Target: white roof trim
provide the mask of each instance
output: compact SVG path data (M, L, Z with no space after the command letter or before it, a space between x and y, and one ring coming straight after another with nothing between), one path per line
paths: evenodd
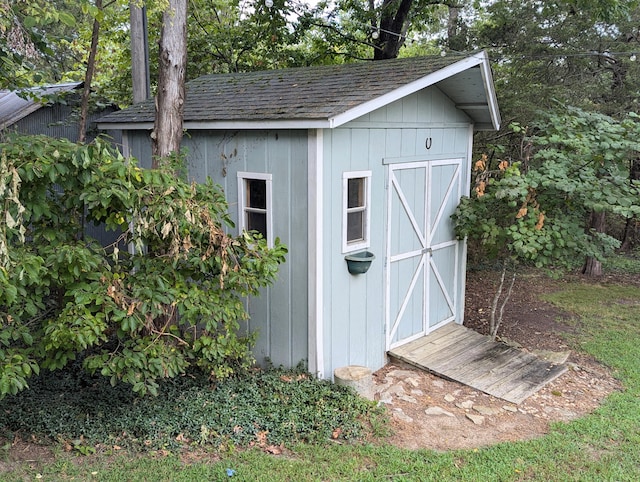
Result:
M330 118L330 128L338 127L350 121L362 116L402 98L407 96L471 68L488 61L487 54L483 52L480 54L475 54L451 65L439 70L377 98L359 105L354 108ZM486 76L484 79L486 84Z
M331 128L329 120L295 120L285 119L283 120L257 121L186 121L184 124L184 129L202 130L211 129L211 130L222 129L254 130L267 129L314 129ZM140 123L130 122L128 123L98 123L97 125L100 130L152 130L155 124L151 122L144 122Z
M484 83L485 93L487 97L487 102L491 117L494 130L499 130L501 126L501 117L499 112L497 98L494 86L488 55L485 50L478 55L482 55L483 61L480 65Z
M99 130L152 130L155 124L151 122L137 123L104 123L98 122L97 126Z

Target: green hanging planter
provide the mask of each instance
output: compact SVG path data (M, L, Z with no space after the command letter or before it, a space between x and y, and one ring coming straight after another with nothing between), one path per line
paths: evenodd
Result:
M345 256L349 273L355 275L359 274L363 274L367 272L372 262L375 258L374 254L368 251L364 251L362 252L350 254Z

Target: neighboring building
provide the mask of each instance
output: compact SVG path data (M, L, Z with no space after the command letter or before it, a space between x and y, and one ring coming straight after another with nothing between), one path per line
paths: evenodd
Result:
M462 196L469 194L473 130L495 130L500 120L488 58L484 52L464 58L415 58L237 74L208 75L187 83L184 143L190 179L203 182L208 177L223 185L237 229L253 228L262 231L270 241L278 237L289 247L288 261L281 266L278 281L258 298L249 299L250 329L260 332L254 354L259 362L292 366L305 359L311 372L329 379L337 367L360 364L375 370L385 365L387 350L426 334L449 322L463 322L466 244L455 239L450 216ZM137 157L145 167L151 164L150 132L155 117L152 100L99 119L100 129L122 129L125 154ZM375 254L368 273L350 274L345 256Z
M25 134L42 134L57 138L66 138L74 142L78 140L78 121L81 90L83 86L82 82L67 83L37 87L20 91L0 90L0 131L13 131ZM95 112L90 112L87 124L87 141L92 140L98 133L95 121L100 117L118 109L114 106L106 106ZM114 142L119 143L120 139L113 136L119 136L119 132L109 133L114 138Z
M81 90L83 86L82 82L68 83L36 87L19 92L15 91L0 90L0 141L3 133L14 132L27 135L46 135L54 138L67 139L77 143L79 131L79 115ZM118 233L106 230L103 226L96 226L88 222L84 228L86 234L96 239L104 246L114 243L118 237ZM89 113L87 123L86 142L93 140L99 133L96 122L99 117L117 110L116 106L111 105ZM102 133L109 135L115 145L121 145L121 131L107 131Z

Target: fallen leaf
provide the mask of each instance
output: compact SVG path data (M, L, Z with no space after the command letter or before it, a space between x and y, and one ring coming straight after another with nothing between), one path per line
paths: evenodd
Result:
M267 437L268 431L261 431L256 434L256 436L257 440L260 447L265 447L267 443Z
M281 446L269 445L271 446L266 447L265 450L266 452L271 454L274 455L281 455L283 451L283 450Z

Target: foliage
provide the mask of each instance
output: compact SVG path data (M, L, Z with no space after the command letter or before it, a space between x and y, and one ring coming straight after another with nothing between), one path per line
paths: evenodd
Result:
M115 457L112 451L80 461L65 454L58 454L53 461L39 464L17 462L1 476L8 481L32 480L38 472L46 480L88 479L146 481L152 473L155 480L189 481L227 479L226 468L234 469L238 480L267 481L290 480L303 481L334 480L375 481L384 480L449 481L506 480L559 481L612 480L631 481L640 479L640 373L637 369L640 352L640 292L637 286L587 283L566 280L561 291L545 299L560 310L574 314L575 327L570 344L575 351L597 356L598 360L616 370L625 389L612 395L593 413L572 422L553 424L546 435L537 439L456 451L407 450L392 446L384 439L365 444L304 444L289 446L285 456L279 458L261 450L239 450L213 454L205 452L164 456L141 456L137 453ZM34 405L27 415L31 421L38 410ZM545 285L546 279L542 276L534 281ZM47 413L51 405L45 401L42 405ZM340 407L349 407L349 401L344 401Z
M161 383L157 397L136 398L127 387L119 384L112 388L104 379L88 376L71 367L56 374L44 374L32 382L31 390L0 401L5 429L36 434L73 446L73 440L82 440L83 446L92 448L96 445L127 447L137 450L173 449L191 446L227 447L257 445L264 447L283 444L290 445L301 442L324 443L330 440L356 440L368 433L363 421L378 412L371 403L361 398L351 390L325 381L315 379L301 369L293 370L272 369L265 371L256 370L213 383L201 376L186 376Z
M45 76L44 62L55 55L45 32L59 28L71 28L75 26L76 22L73 14L67 11L58 9L54 2L39 0L32 0L28 2L20 2L12 0L0 0L0 89L15 89L32 86L34 82L40 82Z
M590 113L574 108L565 108L563 112L549 115L548 121L530 140L537 149L531 161L511 163L505 160L499 161L496 169L492 169L486 156L475 164L476 184L473 198L464 198L454 216L458 237L476 239L485 249L486 256L496 259L510 258L531 263L539 267L559 264L570 266L575 257L592 256L601 259L619 244L617 240L603 233L591 233L585 230L585 218L591 210L612 212L626 216L637 214L640 210L637 200L640 193L640 184L629 181L626 166L631 158L640 150L640 122L637 115L631 114L622 123L601 114Z
M443 38L445 43L449 42L447 25L450 9L460 10L471 3L467 1L454 3L439 0L375 1L368 2L357 0L342 0L335 2L319 3L319 10L309 22L315 27L310 48L326 59L334 59L333 62L356 59L378 60L420 53L435 53L440 51L438 39Z
M262 0L254 0L243 2L232 0L191 0L190 5L191 16L189 22L189 54L188 77L194 78L200 75L216 72L239 72L279 68L303 65L307 64L307 52L298 47L305 36L308 25L303 20L309 16L309 7L306 3L276 0L269 6Z
M640 124L638 116L631 115L621 123L601 114L590 113L574 108L566 108L562 112L549 115L547 123L540 127L539 133L527 140L535 150L533 158L514 163L501 159L493 170L486 155L475 164L476 179L473 198L463 198L453 217L458 238L468 238L486 260L497 260L503 267L502 277L493 301L489 331L495 336L502 320L502 313L511 293L516 274L515 269L506 294L500 306L506 271L522 262L540 267L573 267L577 259L593 258L600 261L620 245L619 241L608 234L591 229L585 222L590 212L610 212L629 217L640 213L637 200L640 195L640 183L628 180L628 161L640 151ZM513 125L514 130L522 130L519 126Z
M507 120L505 126L516 120L523 126L533 126L537 121L540 110L553 111L557 101L592 111L600 112L621 120L628 112L636 111L640 97L640 63L636 61L640 52L640 33L638 29L640 14L639 2L614 0L603 2L588 0L577 2L570 0L547 2L528 0L517 2L498 0L488 4L469 28L472 41L477 47L487 49L493 62L494 75L502 117ZM518 159L520 147L519 137L505 129L497 135L489 133L479 137L478 141L493 144L506 151L503 155Z
M157 379L175 377L193 366L215 377L224 377L251 363L249 348L252 335L240 333L239 322L247 317L242 297L258 294L259 288L272 282L286 250L280 243L268 250L264 239L246 233L234 238L223 230L231 225L222 191L211 183L190 184L176 177L173 170L141 170L133 160L126 160L100 140L85 146L43 137L15 137L0 145L3 194L0 215L7 221L0 238L5 247L0 256L0 396L26 389L28 376L42 368L56 370L81 357L85 369L130 384L136 393L157 392ZM118 240L106 248L84 234L86 222L101 223L118 234Z

